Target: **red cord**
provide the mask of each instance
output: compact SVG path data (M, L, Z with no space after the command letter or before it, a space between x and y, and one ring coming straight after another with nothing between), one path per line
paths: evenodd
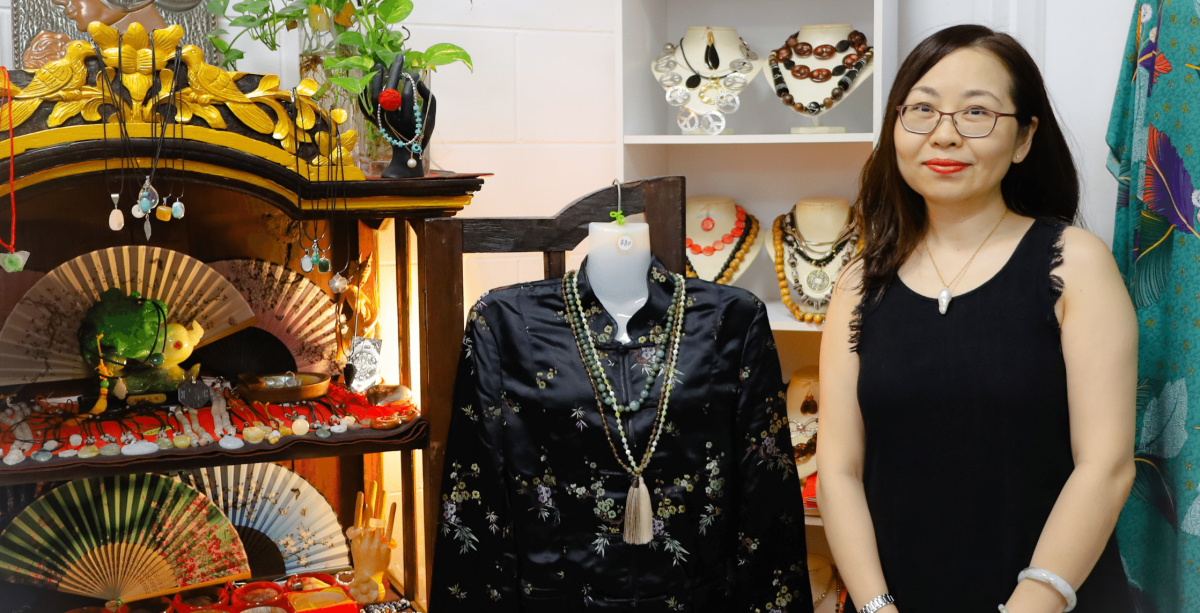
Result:
M15 252L15 237L16 219L15 196L15 146L13 138L13 122L12 111L13 103L11 91L11 81L6 67L0 65L0 70L3 74L8 113L8 124L10 151L9 161L10 205L11 214L10 219L10 242L6 243L0 239L0 244L7 248L11 252Z

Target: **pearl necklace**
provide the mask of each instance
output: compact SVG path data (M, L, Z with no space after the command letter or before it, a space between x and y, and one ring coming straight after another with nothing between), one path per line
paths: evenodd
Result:
M672 274L675 285L673 300L667 312L667 329L660 337L666 337L670 350L657 349L652 374L648 376L648 384L641 394L643 400L648 394L648 389L659 371L664 375L658 408L650 438L641 462L637 462L629 445L620 415L622 408L601 364L591 331L587 323L578 288L578 271L572 271L563 277L562 290L567 318L596 399L606 436L617 462L633 479L626 499L624 541L633 544L646 544L652 540L652 525L653 511L650 504L649 493L642 476L652 457L664 427L683 331L685 293L685 279L682 275ZM605 412L605 405L614 407L614 416L628 464L622 458L615 446ZM636 399L627 404L629 411L636 411L641 401ZM665 357L666 363L660 367L656 365Z

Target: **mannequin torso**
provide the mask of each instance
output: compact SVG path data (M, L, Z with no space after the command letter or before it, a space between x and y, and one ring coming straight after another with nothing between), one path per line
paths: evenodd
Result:
M718 110L716 97L722 87L736 94L741 92L747 84L754 79L766 64L766 60L752 53L748 59L743 52L742 41L735 28L694 26L688 29L671 57L675 65L671 69L657 60L651 63L651 70L655 79L660 81L665 92L680 86L691 95L682 107L702 116ZM705 63L705 51L708 45L708 34L713 34L713 43L720 61L716 69L709 69ZM739 58L750 64L749 72L741 72L731 69L731 63ZM702 78L700 86L693 89L686 89L687 78L698 73ZM668 85L663 76L670 72L678 74L684 80L677 85ZM698 135L707 133L698 126L693 129L684 130L684 134ZM735 74L741 78L732 77L732 82L721 79L712 80L708 77L724 77ZM731 134L731 129L716 132Z
M587 276L598 299L606 311L617 323L618 327L614 339L624 344L630 341L627 329L628 322L646 302L648 298L647 273L652 259L648 224L628 222L623 225L612 223L590 223Z
M688 198L686 207L685 230L686 237L698 245L709 246L719 241L735 227L737 220L737 205L732 198L716 195L705 195ZM735 243L711 255L695 254L688 251L688 261L693 270L700 279L715 280L727 262L736 256ZM746 249L742 260L736 269L731 268L732 276L729 282L735 281L749 265L761 250L761 240L756 239ZM711 230L704 230L705 219L711 219L712 226ZM750 218L748 214L743 232L750 231Z

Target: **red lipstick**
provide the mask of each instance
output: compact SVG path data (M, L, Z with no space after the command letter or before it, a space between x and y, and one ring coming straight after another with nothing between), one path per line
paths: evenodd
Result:
M940 174L951 174L960 172L970 165L960 161L947 159L931 159L924 163L928 168Z

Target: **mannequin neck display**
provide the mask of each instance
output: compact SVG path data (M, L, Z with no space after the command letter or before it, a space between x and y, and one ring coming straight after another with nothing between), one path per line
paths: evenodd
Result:
M714 195L688 197L685 215L685 236L697 245L710 246L720 241L737 226L737 205L732 198ZM689 264L698 278L715 282L728 262L734 259L739 251L734 248L738 243L735 239L733 244L725 244L724 248L709 255L695 254L689 250L687 254ZM746 236L744 255L736 269L730 268L732 274L727 283L731 283L739 277L761 250L761 240L755 239L751 244ZM748 213L744 222L743 234L749 233L751 226L751 217ZM711 224L711 229L705 230L706 224Z
M816 369L798 369L792 374L787 393L787 411L792 437L793 446L798 450L806 444L819 429L819 406L814 405L819 392ZM817 472L817 460L815 453L803 458L797 458L798 477L803 479ZM806 403L811 394L812 403ZM818 412L812 412L815 407Z
M792 211L793 220L797 228L801 230L806 240L815 243L824 243L836 241L844 232L850 217L850 204L848 200L839 198L813 198L798 201Z
M811 323L821 323L837 276L844 264L856 253L857 245L848 243L838 252L833 252L841 242L852 237L845 236L850 217L850 206L847 200L839 198L812 198L799 201L790 212L777 219L773 228L774 240L770 246L785 303L793 303L788 307L796 318ZM803 252L797 253L785 244L789 240L801 241ZM797 236L793 239L787 238L788 230L780 231L780 227L794 225Z
M837 84L838 76L822 83L818 83L808 78L796 79L789 70L781 66L780 71L789 90L795 101L807 104L811 102L820 102L830 97L831 91ZM818 24L801 26L797 36L798 40L809 44L815 49L822 45L836 46L839 42L847 39L853 29L852 24ZM825 61L812 56L801 58L792 56L791 60L812 69L824 68L831 69L842 64L845 53L838 53ZM835 133L845 132L845 127L829 126L821 126L819 116L809 116L812 126L793 128L792 133ZM843 92L841 100L834 101L834 107L851 94L873 73L873 63L869 63L860 71L848 90ZM855 53L852 46L848 53Z
M666 92L675 86L664 84L661 77L668 72L675 72L684 79L678 86L685 87L688 78L697 73L702 77L702 86L689 90L691 95L683 107L701 116L717 110L715 93L706 92L705 96L700 96L700 90L710 83L721 84L723 79L711 79L711 77L725 77L731 74L742 76L741 87L728 89L739 94L758 74L767 63L764 58L753 55L754 59L746 58L742 48L743 42L735 28L711 26L694 26L687 29L672 57L675 63L673 68L664 71L657 60L651 63L651 70L655 79L659 80ZM705 62L710 32L719 61L716 69L710 69ZM744 73L731 69L731 61L742 58L750 64L752 70ZM705 135L705 131L698 126L690 130L682 130L685 135ZM733 134L732 129L726 128L719 133Z
M587 280L604 309L617 322L617 333L613 336L619 343L630 343L627 327L629 321L647 301L649 293L647 277L652 258L648 224L628 222L623 225L611 223L589 223Z

